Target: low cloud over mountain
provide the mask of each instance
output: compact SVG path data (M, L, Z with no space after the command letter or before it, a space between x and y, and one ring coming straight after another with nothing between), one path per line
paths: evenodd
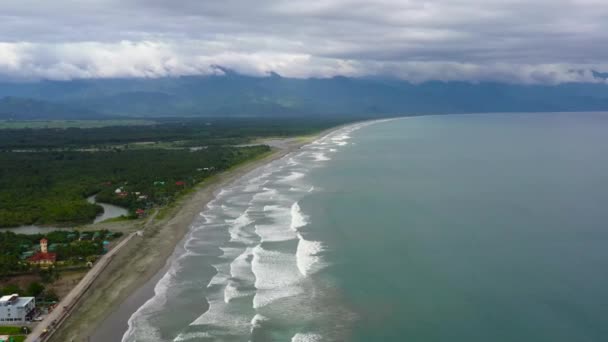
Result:
M262 0L253 2L242 0L210 1L186 0L162 1L125 0L57 1L5 0L0 5L0 78L8 80L183 76L221 74L219 65L253 77L274 73L294 78L345 76L389 76L414 82L433 80L486 81L533 84L555 84L571 82L606 82L598 73L608 71L608 51L604 44L608 39L608 5L603 0L443 0L421 1L384 0L369 2L350 0L302 1Z

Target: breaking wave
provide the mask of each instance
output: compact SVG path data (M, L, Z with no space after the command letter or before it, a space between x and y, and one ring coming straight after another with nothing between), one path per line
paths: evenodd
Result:
M154 296L138 309L129 319L129 328L123 337L122 342L146 342L159 341L170 335L174 341L194 341L202 339L227 340L252 340L255 331L300 324L311 317L303 316L290 323L290 314L295 306L315 317L314 299L318 294L314 279L316 273L328 265L323 256L330 247L324 242L313 239L314 220L305 213L307 197L319 191L307 178L308 173L315 168L322 167L339 154L333 154L349 144L350 133L368 124L363 123L344 127L283 158L258 169L217 193L216 198L207 205L184 242L184 251L176 250L170 268L155 287ZM323 335L316 333L293 333L293 327L289 329L292 342L314 342L323 340ZM207 305L201 305L199 313L192 302L179 297L201 293ZM180 327L176 331L168 330L162 321L171 322L171 326ZM176 311L189 314L176 315Z

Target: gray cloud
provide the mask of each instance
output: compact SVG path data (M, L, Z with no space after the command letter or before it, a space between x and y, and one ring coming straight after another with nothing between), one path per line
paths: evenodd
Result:
M393 76L417 82L433 79L441 80L500 81L529 83L596 82L590 70L608 71L608 3L604 0L409 0L378 0L373 2L354 0L303 1L261 0L254 2L243 0L208 1L192 0L59 0L53 1L5 0L0 3L0 76L7 78L43 78L60 79L102 77L153 77L218 73L217 64L251 75L264 75L272 71L291 77L371 76L376 75Z

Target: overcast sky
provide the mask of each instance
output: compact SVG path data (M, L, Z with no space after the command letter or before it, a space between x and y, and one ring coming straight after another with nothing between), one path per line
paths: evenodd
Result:
M72 0L0 0L0 79L38 78L61 79L106 77L153 77L218 73L218 65L249 75L265 75L272 71L288 77L391 76L417 82L428 80L444 80L497 81L552 84L571 81L595 81L591 70L608 71L608 0L386 0L366 1L344 0Z

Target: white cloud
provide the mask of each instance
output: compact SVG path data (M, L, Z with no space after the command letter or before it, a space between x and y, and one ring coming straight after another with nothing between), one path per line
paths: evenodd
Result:
M442 80L497 81L532 83L594 82L591 70L607 71L608 50L600 43L608 41L608 3L597 0L432 0L380 0L372 2L353 0L260 0L253 3L243 0L206 1L190 0L91 0L87 1L57 0L51 3L29 0L5 0L0 5L0 77L61 79L101 77L154 77L218 73L215 64L251 75L263 75L273 71L285 76L299 77L364 76L377 75L398 77L416 82L434 79Z

